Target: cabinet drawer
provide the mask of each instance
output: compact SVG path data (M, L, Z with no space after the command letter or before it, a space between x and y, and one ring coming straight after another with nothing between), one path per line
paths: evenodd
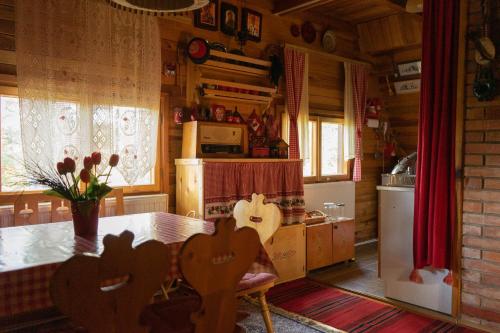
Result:
M354 258L355 254L354 241L355 243L355 227L354 220L346 220L348 221L337 222L332 224L332 239L333 247L332 251L333 263L336 263Z
M332 246L332 223L323 223L325 224L313 225L306 227L307 243L307 271L330 265L332 262L332 255L333 251Z

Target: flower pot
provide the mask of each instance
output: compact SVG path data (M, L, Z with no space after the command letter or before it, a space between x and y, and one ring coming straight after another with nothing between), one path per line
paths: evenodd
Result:
M71 202L71 207L73 219L74 231L75 236L79 236L87 238L91 238L97 235L98 226L99 208L100 204L99 200L87 200L85 201L79 201Z

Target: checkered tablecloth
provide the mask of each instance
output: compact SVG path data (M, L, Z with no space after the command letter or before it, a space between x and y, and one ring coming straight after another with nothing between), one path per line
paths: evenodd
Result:
M78 237L74 237L72 223L66 222L7 228L0 228L0 318L47 308L52 306L49 294L49 285L51 277L60 264L75 254L89 253L100 254L103 250L102 239L107 234L113 234L117 235L126 230L132 231L135 236L133 245L135 246L148 240L154 239L163 242L168 248L171 254L170 262L166 264L170 267L167 277L172 279L181 277L178 264L178 255L184 241L194 234L201 233L211 234L215 229L212 223L166 213L148 213L104 218L100 219L99 234L96 240L91 241ZM260 254L250 269L250 273L268 272L277 274L265 250L261 248Z

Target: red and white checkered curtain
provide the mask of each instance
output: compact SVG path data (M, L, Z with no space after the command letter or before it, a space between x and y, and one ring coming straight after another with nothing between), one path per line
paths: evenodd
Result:
M300 159L300 151L298 133L297 119L299 114L301 102L304 76L305 60L306 55L305 53L293 48L285 48L285 72L286 82L287 106L290 120L289 137L289 159Z
M368 69L365 65L359 64L352 64L353 63L347 65L351 67L352 91L353 97L353 105L355 113L356 130L355 133L355 156L353 176L353 181L357 182L361 181L362 175L361 169L362 151L362 133L365 114L366 101L367 87Z

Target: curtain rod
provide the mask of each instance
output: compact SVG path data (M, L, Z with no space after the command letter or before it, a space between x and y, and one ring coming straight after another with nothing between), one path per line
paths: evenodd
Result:
M320 51L313 49L305 47L299 46L285 42L283 45L285 47L289 47L294 48L310 53L315 53L319 54L323 56L326 56L338 61L343 62L353 63L365 65L372 66L373 64L369 62L359 60L345 57L322 51Z

